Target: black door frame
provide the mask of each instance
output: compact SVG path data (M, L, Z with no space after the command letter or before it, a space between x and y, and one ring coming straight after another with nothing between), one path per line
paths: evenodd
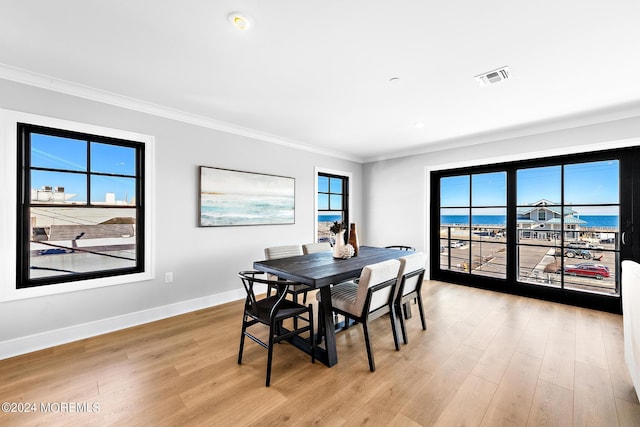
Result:
M516 273L517 259L516 241L515 237L517 232L516 173L517 168L559 165L616 159L620 161L620 216L619 220L620 246L620 261L628 259L640 261L640 245L639 226L634 227L634 217L640 213L640 168L633 165L640 165L640 147L626 147L583 153L544 157L533 159L444 170L431 171L430 182L430 205L429 214L431 219L430 230L430 277L434 279L476 287L590 308L621 314L621 296L602 295L568 289L561 289L518 282ZM450 176L486 173L507 170L507 270L506 279L501 279L448 270L440 270L440 178ZM615 274L620 281L620 263Z

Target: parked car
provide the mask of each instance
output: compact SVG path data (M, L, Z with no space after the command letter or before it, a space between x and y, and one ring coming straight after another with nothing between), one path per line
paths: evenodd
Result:
M572 242L567 245L567 248L573 249L598 250L605 249L601 246L598 246L593 244L589 242L581 241L577 241L579 242Z
M588 250L580 249L567 249L565 252L565 256L569 257L570 258L579 257L587 260L592 258L593 257L592 253Z
M464 242L460 241L454 241L450 242L450 247L453 248L458 248L464 246Z
M610 277L610 273L608 267L599 264L589 263L583 263L575 265L568 265L564 267L564 273L575 276L593 277L599 280Z

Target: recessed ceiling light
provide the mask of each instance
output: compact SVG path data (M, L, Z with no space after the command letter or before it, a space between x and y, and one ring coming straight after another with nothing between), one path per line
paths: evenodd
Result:
M243 14L239 12L233 12L228 15L228 20L239 30L248 30L252 25L252 20L248 16Z
M393 77L389 79L389 83L392 85L396 85L400 81L399 77Z
M424 128L425 124L426 123L421 122L417 122L414 124L415 128L421 129L419 128Z

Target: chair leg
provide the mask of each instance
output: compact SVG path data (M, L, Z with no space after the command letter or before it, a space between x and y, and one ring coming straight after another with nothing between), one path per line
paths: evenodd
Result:
M308 307L309 328L310 337L309 337L311 349L311 362L315 364L315 357L316 339L314 335L313 309L313 306L309 303Z
M246 317L247 316L243 317L243 324L241 333L239 350L238 359L238 364L241 364L242 361L244 344L246 327Z
M367 319L365 319L362 323L365 340L365 342L367 353L370 371L373 372L375 371L375 365L370 341L368 332Z
M405 319L408 319L412 317L411 308L410 304L408 301L402 305L403 307L403 311Z
M396 325L396 317L397 317L395 308L392 303L390 309L390 316L389 314L394 341L394 343L396 351L400 350L399 342Z
M344 318L344 323L343 330L345 330L349 328L350 327L350 323L351 321L349 317L345 315Z
M324 330L324 317L322 309L323 308L319 306L318 313L318 318L317 329L318 331L316 335L316 344L320 344L321 343L325 333Z
M274 329L275 325L273 324L272 324L269 331L270 334L268 342L268 357L267 362L266 383L266 387L270 386L271 369L272 363L272 359L274 340Z
M418 307L420 314L423 331L424 330L428 329L427 328L423 305L421 296L417 298L418 303Z
M408 344L408 340L405 325L405 320L403 315L402 304L396 304L395 308L398 315L399 320L404 344Z
M295 292L291 292L291 295L293 302L297 304L298 302L298 296L297 292L293 291ZM299 317L295 316L293 318L293 329L296 330L298 329L298 318Z

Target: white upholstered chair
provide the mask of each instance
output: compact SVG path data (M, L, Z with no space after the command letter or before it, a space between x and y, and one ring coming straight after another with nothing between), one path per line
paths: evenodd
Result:
M362 324L370 371L375 371L375 364L369 336L368 322L390 312L390 321L396 350L399 350L398 336L396 330L396 317L394 303L394 299L400 262L396 260L389 260L364 267L358 281L350 281L338 284L331 288L331 301L334 313L345 315L345 325L348 326L350 318ZM318 324L323 325L322 318Z
M625 260L621 262L621 280L622 294L624 358L628 368L632 382L635 388L636 396L640 397L640 264L631 260Z
M395 302L395 309L399 318L404 344L408 343L405 325L405 320L409 314L407 307L411 300L416 300L422 324L423 330L426 330L426 322L421 294L421 290L425 271L426 255L420 251L400 258L400 269L398 273L398 285L397 296ZM404 314L402 308L404 305Z
M295 256L303 255L302 245L284 245L282 246L268 247L264 249L265 258L268 260L284 258ZM310 287L300 284L296 284L288 287L288 292L292 297L294 302L298 302L298 295L303 294L303 303L306 303L307 293ZM279 280L276 276L269 274L268 276L269 280ZM271 293L271 287L269 287L267 291L268 297Z
M303 252L305 255L320 252L331 251L332 249L331 244L328 242L320 242L316 243L308 243L303 245Z

